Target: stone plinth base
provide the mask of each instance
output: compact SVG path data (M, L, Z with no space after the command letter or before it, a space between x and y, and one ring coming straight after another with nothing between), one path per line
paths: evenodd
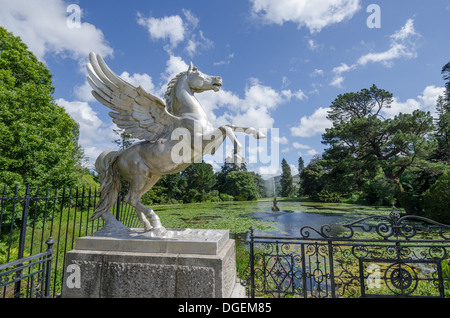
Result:
M66 269L73 264L65 274L62 291L62 297L73 298L115 298L119 297L178 298L214 298L245 297L245 291L236 280L236 265L235 244L234 240L229 239L229 231L195 230L169 230L165 238L146 237L144 232L140 229L132 229L125 233L106 235L98 232L92 236L79 238L76 244L76 249L66 254ZM74 283L76 279L80 280L78 285ZM80 272L77 277L76 269Z

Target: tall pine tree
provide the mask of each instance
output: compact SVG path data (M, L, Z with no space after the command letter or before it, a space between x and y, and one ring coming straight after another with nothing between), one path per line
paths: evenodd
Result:
M301 174L304 168L304 161L302 157L300 155L298 162L299 179L298 186L299 186L297 194L300 197L304 195L304 190L302 186Z
M444 80L447 80L446 86L446 90L443 96L439 96L436 107L438 117L436 121L436 129L435 136L437 143L437 148L434 155L432 159L443 162L450 163L450 62L443 67L442 72Z
M284 197L290 197L294 195L295 190L293 184L293 179L290 166L289 165L285 159L283 157L281 165L282 169L282 173L280 182L281 184L281 196Z

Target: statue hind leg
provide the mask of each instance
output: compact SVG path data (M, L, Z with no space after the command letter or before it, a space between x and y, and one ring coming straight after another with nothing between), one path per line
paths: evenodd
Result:
M135 176L130 182L130 186L129 191L125 200L131 205L136 208L136 212L140 220L144 225L144 229L147 231L153 231L156 236L164 235L166 233L166 229L162 225L159 218L153 210L141 203L141 197L152 188L161 177L156 175L145 176L144 174L139 176ZM150 223L148 220L145 216L150 217Z

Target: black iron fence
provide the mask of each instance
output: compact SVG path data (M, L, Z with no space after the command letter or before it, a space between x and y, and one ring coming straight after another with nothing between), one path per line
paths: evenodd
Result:
M339 235L332 234L332 228L326 224L319 230L306 226L301 228L298 237L279 237L257 236L252 228L249 243L249 266L242 276L250 297L290 297L313 298L389 297L450 297L450 227L421 217L407 216L402 217L395 210L388 216L371 216L343 226Z
M49 297L56 297L61 290L66 252L74 249L77 237L89 235L104 226L101 218L91 222L90 219L100 195L96 189L63 189L37 188L33 190L28 187L22 192L17 187L10 189L5 186L0 196L0 265L9 263L7 269L0 267L0 274L23 263L22 259L41 257L47 248L45 243L49 238L53 238L51 270L49 275L48 292ZM18 270L15 274L11 273L5 274L0 282L0 297L25 297L30 296L28 285L17 280L13 285L5 284L14 277L18 278L23 274L23 270ZM124 202L119 195L117 203L112 212L121 222L130 227L138 227L139 221L133 208ZM41 270L43 266L33 266L36 270L27 269L27 271L33 273ZM18 260L14 265L9 264Z
M3 297L12 296L15 298L20 298L22 292L26 298L50 298L51 264L53 257L53 250L52 248L55 241L51 238L45 242L48 246L47 251L37 254L0 265L0 290L3 290ZM25 288L22 288L22 282L26 283Z
M249 244L249 266L242 276L250 297L268 296L273 297L391 297L450 297L450 226L419 217L408 216L400 217L394 210L390 216L371 216L343 226L339 235L331 233L331 227L327 225L318 230L308 226L302 227L297 237L278 237L258 236L251 230ZM89 235L104 226L101 219L89 221L99 198L98 190L84 189L62 189L38 188L33 190L28 187L21 192L18 188L10 189L4 187L0 197L0 297L55 297L61 292L66 252L75 248L76 237ZM119 196L113 212L118 220L130 227L138 227L140 223L133 208L125 203Z

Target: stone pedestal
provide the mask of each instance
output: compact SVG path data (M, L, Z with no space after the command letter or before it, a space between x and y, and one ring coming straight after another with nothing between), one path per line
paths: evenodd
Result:
M229 230L169 230L164 238L152 237L141 229L124 229L118 232L112 233L102 229L91 236L78 238L76 244L76 249L67 253L62 291L62 297L71 298L112 298L121 297L176 298L216 298L245 297L244 288L237 283L236 268L235 241L229 238ZM79 285L75 283L79 278Z

